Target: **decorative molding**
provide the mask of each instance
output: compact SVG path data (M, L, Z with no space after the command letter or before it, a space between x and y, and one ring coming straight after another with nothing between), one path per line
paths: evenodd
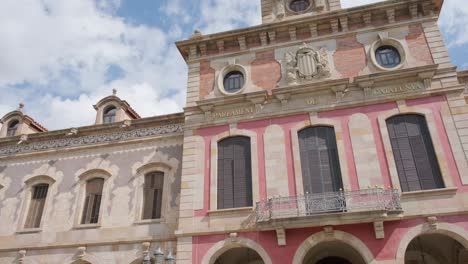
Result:
M287 52L284 59L286 71L286 78L289 85L297 85L305 82L309 82L314 80L318 80L330 77L330 71L327 50L323 47L317 50L305 43L296 50Z
M286 238L286 232L284 228L277 228L276 230L276 234L279 247L280 246L285 246L287 245Z
M384 226L384 222L382 221L375 221L373 224L374 228L375 238L378 239L384 239L385 237Z
M329 237L333 237L334 233L334 229L333 226L325 226L323 229L326 236Z
M26 254L26 250L19 250L18 253L17 262L20 264L26 263L24 262L25 260Z
M428 225L430 230L437 230L438 228L438 221L437 217L433 216L429 216L431 217L427 217L427 219Z
M144 138L163 135L173 133L183 132L183 124L170 124L172 125L167 125L150 128L142 128L129 131L125 131L103 134L92 135L72 138L65 138L40 142L24 143L20 145L14 145L0 146L0 156L5 156L15 154L27 153L31 152L52 150L83 146L105 143L109 143L135 139Z

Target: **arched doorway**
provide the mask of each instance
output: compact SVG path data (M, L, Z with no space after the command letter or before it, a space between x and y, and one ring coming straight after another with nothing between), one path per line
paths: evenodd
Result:
M464 248L462 244L456 240L448 236L441 234L424 234L418 236L411 241L407 248L405 255L405 264L444 264L448 263L455 264L461 264L468 263L468 249Z
M339 241L330 241L326 242L323 242L310 249L306 255L302 264L367 264L363 258L354 248L347 244L343 242Z
M252 249L243 247L239 248L234 248L227 251L217 258L214 264L265 264L261 257L257 252Z

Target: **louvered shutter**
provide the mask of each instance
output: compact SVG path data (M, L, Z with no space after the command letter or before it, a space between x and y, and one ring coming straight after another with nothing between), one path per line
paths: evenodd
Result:
M164 182L164 173L160 172L153 172L146 175L145 174L144 193L143 219L157 219L161 218L162 202L162 198Z
M25 228L39 228L40 226L46 199L47 197L48 189L49 185L45 184L40 184L35 186L34 186L30 204L28 213L25 224Z
M81 224L93 224L98 223L99 219L99 215L102 197L102 192L104 183L104 179L100 178L96 178L87 182L86 187L86 194L85 201L83 209L83 214Z
M387 121L387 125L399 178L402 191L407 192L433 189L444 188L439 166L437 160L432 142L425 118L419 115L402 115L391 118Z
M250 139L246 137L233 137L221 141L218 145L218 195L217 199L218 203L218 209L236 208L243 207L252 206L252 187Z
M299 138L301 165L303 177L303 181L304 193L314 193L335 192L342 188L341 170L340 168L334 129L330 127L310 127L299 132Z

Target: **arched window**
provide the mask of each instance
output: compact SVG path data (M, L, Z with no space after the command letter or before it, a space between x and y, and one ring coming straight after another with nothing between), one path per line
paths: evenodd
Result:
M100 178L96 178L89 180L86 184L86 193L81 224L95 224L99 222L99 216L102 197L103 186L104 184L104 179Z
M301 130L298 134L299 139L300 153L302 172L304 193L315 194L329 192L336 192L343 188L342 180L334 128L323 126L318 127L312 127Z
M31 199L27 216L25 224L25 228L28 229L35 228L39 228L41 224L41 221L44 209L48 191L49 185L47 184L39 184L33 187Z
M402 115L393 117L387 120L387 125L400 182L401 187L403 192L407 192L434 189L444 188L439 166L437 160L428 127L424 116L411 114L409 115Z
M106 108L105 109L103 117L103 123L105 124L114 123L116 119L116 116L117 110L115 106L109 106Z
M217 198L218 209L224 209L246 207L252 206L252 183L251 160L251 155L250 138L246 137L232 137L223 140L218 143L218 191Z
M17 132L17 130L19 126L19 122L18 120L15 120L11 121L8 125L7 132L7 136L15 136Z
M143 220L152 219L157 219L161 218L162 199L164 180L164 172L152 172L145 175L144 189L143 214Z

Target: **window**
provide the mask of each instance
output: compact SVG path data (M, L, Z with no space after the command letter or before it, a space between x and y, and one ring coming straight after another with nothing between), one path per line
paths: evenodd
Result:
M382 46L378 48L377 49L375 53L376 59L378 64L385 68L393 68L401 64L401 57L399 51L395 48L391 46L385 45L387 46Z
M104 112L103 119L103 123L105 124L114 123L116 119L116 115L117 111L116 107L112 106L108 106Z
M25 226L26 229L39 228L41 224L41 221L45 205L47 195L49 186L48 184L39 184L35 186L34 185L33 189L27 217L26 219Z
M407 192L434 189L444 188L439 166L437 160L425 117L418 115L400 115L387 120L387 124L392 147L401 186L403 192Z
M336 192L343 188L342 180L334 128L322 126L320 127L312 127L301 130L298 134L299 139L300 155L302 171L304 194L316 194L328 192Z
M252 184L251 159L250 138L246 137L233 137L222 140L218 144L218 200L217 198L218 209L224 209L246 207L252 206Z
M307 10L307 9L310 5L310 2L307 0L293 0L290 4L289 6L292 11L297 12L301 12Z
M17 132L17 130L19 126L19 122L20 121L15 120L11 121L8 125L7 132L7 136L15 136Z
M152 219L161 219L162 198L164 181L164 172L153 172L146 175L145 174L144 191L143 220Z
M244 84L244 76L242 72L238 71L232 71L227 74L224 79L224 90L228 93L233 93L237 92L243 88Z
M86 184L86 194L83 212L81 224L94 224L98 223L99 219L100 208L102 196L103 187L104 183L104 179L100 178L96 178L89 180Z

